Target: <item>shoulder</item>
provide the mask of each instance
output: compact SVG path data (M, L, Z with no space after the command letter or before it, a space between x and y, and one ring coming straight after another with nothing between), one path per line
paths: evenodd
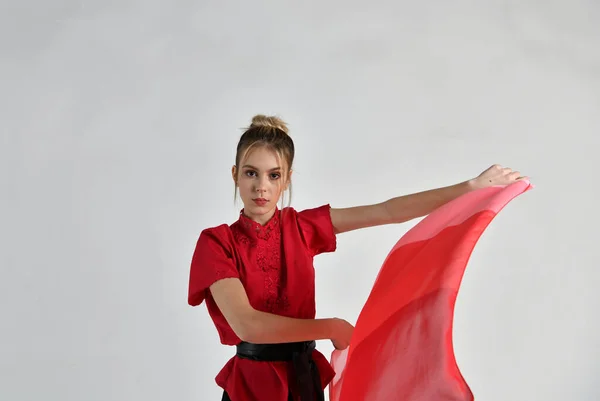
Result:
M197 248L219 248L230 249L233 244L233 239L231 226L227 224L222 224L220 225L204 228L200 233L197 240Z
M231 226L227 224L223 223L225 224L222 224L210 227L207 227L201 230L200 235L201 236L225 236L229 233L231 232Z
M330 212L331 208L329 204L319 206L298 211L292 208L285 208L282 212L283 220L292 223L297 227L304 242L313 255L325 252L331 252L335 250L336 246L336 237L331 218Z
M293 207L286 207L282 209L282 217L286 219L307 220L316 220L325 218L326 219L330 219L330 213L331 207L329 204L326 204L315 207L298 210Z
M197 239L192 259L192 267L199 266L204 269L208 266L218 265L224 263L229 263L235 259L236 252L233 238L230 227L226 224L205 228L200 233Z
M212 284L221 279L226 278L239 278L239 274L235 263L235 253L232 244L230 227L225 224L217 226L203 229L199 234L193 254L190 267L188 298L188 303L193 306L198 305L204 301L208 290Z

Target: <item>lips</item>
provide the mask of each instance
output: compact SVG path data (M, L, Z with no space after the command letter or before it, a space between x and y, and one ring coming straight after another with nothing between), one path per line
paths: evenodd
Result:
M253 199L253 200L256 204L260 206L263 206L269 201L263 198L255 198L257 199Z

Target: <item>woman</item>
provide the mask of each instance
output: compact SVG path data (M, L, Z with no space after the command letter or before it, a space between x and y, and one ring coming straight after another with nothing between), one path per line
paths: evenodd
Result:
M324 399L324 389L335 374L328 361L315 347L315 340L330 339L337 350L347 348L354 328L348 321L336 318L315 319L315 296L313 258L318 254L336 251L336 235L344 232L379 225L404 222L426 215L447 202L469 191L493 185L505 185L522 178L518 172L495 165L474 178L455 185L394 198L378 204L339 209L331 208L328 204L299 212L290 206L279 208L276 204L291 187L294 145L284 122L277 118L257 115L239 140L232 176L244 206L237 221L230 225L224 224L202 230L191 263L188 301L193 307L205 302L223 344L236 346L236 355L230 359L216 377L216 383L224 390L222 400L241 401L316 401Z

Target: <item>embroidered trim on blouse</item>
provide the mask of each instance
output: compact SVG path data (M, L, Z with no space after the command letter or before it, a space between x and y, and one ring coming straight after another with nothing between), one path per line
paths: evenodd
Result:
M263 226L244 215L243 216L243 209L240 213L240 222L245 231L241 232L237 230L233 233L238 242L247 246L256 246L256 263L260 272L263 276L264 280L264 290L263 298L265 302L265 310L269 312L281 312L289 309L290 304L287 297L283 292L281 281L281 276L282 272L281 267L282 262L281 257L281 234L279 214L277 209L274 215L267 224Z

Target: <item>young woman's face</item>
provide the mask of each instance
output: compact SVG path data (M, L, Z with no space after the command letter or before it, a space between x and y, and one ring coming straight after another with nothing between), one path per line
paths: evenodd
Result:
M253 220L261 224L265 224L274 214L277 203L280 198L282 193L288 188L291 174L286 174L287 170L283 160L278 160L277 155L271 150L264 147L260 147L250 151L247 155L245 160L242 160L237 172L235 166L232 170L233 177L236 182L239 189L240 196L244 205L244 214Z

